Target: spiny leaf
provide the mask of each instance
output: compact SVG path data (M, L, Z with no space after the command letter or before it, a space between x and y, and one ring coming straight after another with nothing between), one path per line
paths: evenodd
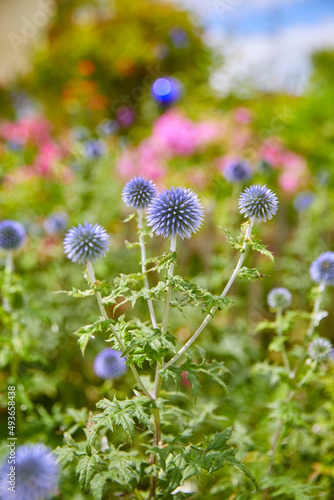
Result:
M76 472L79 476L79 480L81 488L85 492L89 490L90 481L93 477L101 468L106 466L105 462L96 454L90 456L84 455L79 461L76 468Z

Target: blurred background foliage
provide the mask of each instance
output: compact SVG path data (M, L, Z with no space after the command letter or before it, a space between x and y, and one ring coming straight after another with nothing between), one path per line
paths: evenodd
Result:
M26 226L29 240L15 259L16 283L24 299L19 305L15 320L20 323L19 370L20 440L46 442L53 448L62 443L63 430L76 426L78 435L98 400L115 392L120 398L131 394L132 375L128 374L122 380L101 382L92 371L94 357L105 345L103 337L89 344L84 358L80 353L74 333L81 325L95 321L98 314L93 298L77 301L56 292L85 286L83 270L65 259L61 242L67 228L86 220L103 225L111 236L111 247L107 257L95 267L98 279L111 279L119 273L136 272L139 264L139 251L125 249L124 240L135 240L134 222L122 223L128 213L121 201L122 184L133 175L152 176L159 186L183 185L194 189L203 201L206 213L204 228L191 240L180 242L177 272L218 294L233 268L235 257L220 227L227 227L236 237L242 220L236 207L240 192L250 181L230 183L223 174L230 159L244 159L252 163L252 183L265 183L279 194L280 206L277 219L256 228L257 234L275 255L275 267L261 255L249 254L247 266L260 268L265 278L250 284L238 280L232 291L233 307L217 316L200 340L209 358L224 360L231 373L227 381L230 393L228 398L219 387L204 379L198 403L210 413L203 424L205 434L231 424L235 427L234 440L240 456L255 475L261 479L273 428L268 408L283 388L269 377L251 368L255 363L268 359L273 365L280 361L274 352L266 353L272 333L255 331L258 321L273 318L266 304L266 295L273 286L286 286L293 294L293 309L310 311L310 290L309 265L321 252L334 249L334 127L332 113L334 105L333 70L334 51L324 51L313 55L313 72L307 90L300 96L277 93L265 93L253 89L251 98L242 99L233 93L223 98L210 88L210 73L223 61L203 42L203 32L187 14L164 2L119 0L102 2L76 0L59 4L43 40L31 54L32 70L0 89L0 203L1 219L16 219ZM321 489L294 498L334 498L333 436L333 364L327 365L322 382L315 382L313 392L297 401L300 418L291 423L289 439L283 442L284 454L275 490L280 492L279 478L287 478L297 490L306 479ZM203 478L202 491L210 490L211 499L261 498L250 493L252 487L238 472L228 471L213 478ZM167 105L157 102L150 90L154 80L166 76L176 78L182 87L180 99ZM11 352L8 346L12 325L5 310L1 314L1 389L4 393L10 376ZM187 310L185 318L175 310L172 327L179 341L185 341L200 321L201 311ZM334 341L332 291L328 291L324 304L330 315L322 322L318 333ZM73 484L73 471L65 472L60 487L62 498L84 498ZM290 342L299 342L307 325L302 321L292 328ZM167 250L164 240L150 241L149 255L160 254ZM1 429L5 430L6 410L4 403L1 409ZM139 304L139 312L147 318L146 304ZM274 498L293 498L284 492ZM0 452L6 454L5 440ZM160 278L153 274L152 285ZM123 308L117 314L132 312ZM180 408L185 403L179 394ZM180 391L189 391L187 384Z

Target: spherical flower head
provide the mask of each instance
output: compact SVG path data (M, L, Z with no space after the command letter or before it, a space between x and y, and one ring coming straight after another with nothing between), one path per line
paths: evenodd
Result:
M4 220L0 222L0 248L7 251L16 250L20 248L23 244L26 238L26 232L23 226L18 222L10 220Z
M253 185L245 189L239 199L239 204L240 212L250 219L254 219L260 222L272 219L275 214L276 214L278 206L278 199L275 193L264 185L265 186L257 185Z
M230 182L241 182L246 180L250 178L252 174L252 170L250 165L247 161L243 160L234 160L227 164L224 170L224 175L226 179Z
M126 358L122 357L121 352L117 351L110 348L104 348L96 357L94 361L94 370L97 376L104 379L115 379L120 377L127 371Z
M83 226L79 223L78 227L74 227L68 231L64 239L64 247L66 255L72 262L83 263L87 261L93 262L103 257L107 249L109 241L109 236L104 228L97 224L92 225L86 221Z
M196 232L202 224L203 216L203 208L197 196L192 190L178 187L175 189L173 186L171 189L162 191L153 201L148 210L148 216L147 221L149 226L151 226L155 234L166 238L178 235L183 239L191 237L192 233Z
M43 500L51 498L57 487L58 475L58 469L56 463L56 458L51 454L51 450L42 444L38 444L31 446L20 446L16 449L15 466L15 493L8 490L9 485L7 482L10 478L10 466L7 459L1 469L0 492L0 496L2 500L10 500L14 498L17 500Z
M68 215L64 212L55 212L45 219L44 223L44 227L45 231L49 234L53 234L62 233L64 230L66 226L68 219Z
M333 348L333 346L329 340L324 338L317 338L310 343L308 347L308 353L311 358L312 359L316 361L325 361L329 356Z
M312 280L318 283L325 283L323 284L334 286L334 252L329 251L322 254L314 261L312 263L310 267L310 273Z
M281 309L281 310L285 309L290 306L292 295L291 297L291 292L285 288L273 288L269 293L267 298L268 304L272 309Z
M125 204L129 207L140 209L145 208L151 203L153 199L156 195L156 190L155 186L153 182L142 177L135 177L128 182L127 182L123 189L122 198Z
M182 92L182 86L180 82L176 78L168 77L162 77L155 80L152 86L151 91L152 95L156 102L165 105L172 105L180 99Z
M106 147L105 149L105 144L103 141L99 140L88 140L83 143L83 151L86 157L90 159L96 159L100 157L104 154Z

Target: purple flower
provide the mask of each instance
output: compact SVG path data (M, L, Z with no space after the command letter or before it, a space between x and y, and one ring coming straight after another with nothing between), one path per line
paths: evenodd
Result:
M158 78L153 84L151 90L152 95L155 101L156 101L160 104L167 105L172 105L180 99L182 92L182 86L180 82L176 78L168 77L164 77L162 78Z
M310 267L310 273L312 280L318 283L322 282L328 285L334 286L334 252L327 251L319 256L315 261L313 261Z
M83 150L86 157L90 159L96 159L102 156L105 152L106 148L105 149L105 144L103 141L99 140L88 140L83 143Z
M271 190L265 186L257 185L253 185L245 189L239 199L239 204L240 212L250 219L254 219L260 222L272 219L275 214L276 214L278 206L278 200L276 194Z
M236 160L230 162L225 168L223 173L226 179L231 182L237 182L244 181L250 178L252 174L252 170L250 165L248 161L242 160Z
M129 207L135 208L137 209L142 208L146 208L151 202L156 195L156 190L155 186L153 182L142 177L134 177L124 186L122 194L122 198L125 204Z
M55 234L60 233L65 229L68 219L68 215L64 212L55 212L45 219L44 223L44 227L45 231L49 234Z
M114 379L118 378L124 374L127 370L126 360L119 351L114 350L110 348L104 348L96 357L94 361L94 370L97 376L104 379Z
M298 194L294 200L294 205L295 209L299 212L302 212L308 209L309 207L313 202L314 198L314 194L310 191L306 191L299 194Z
M16 250L20 248L23 244L26 238L26 232L23 226L18 222L11 220L4 220L0 222L0 248L1 248L7 251Z
M175 189L173 186L171 189L162 191L153 201L149 207L147 220L149 226L151 226L155 234L160 235L166 238L173 236L178 235L182 238L190 238L192 234L198 230L202 223L203 217L203 208L197 196L192 190L178 187Z
M68 231L64 239L64 247L67 257L73 262L84 263L88 261L94 262L104 256L107 250L109 241L109 236L104 228L97 224L92 225L86 221L83 226L79 223L78 227L74 227Z
M38 444L30 446L20 446L16 449L15 464L15 475L9 473L12 471L10 461L11 455L9 455L1 469L0 491L2 500L45 500L51 497L57 488L58 474L58 470L55 457L51 454L51 450L42 444ZM10 481L13 481L15 485L15 493L7 488L11 486Z
M189 43L189 40L186 32L182 28L175 26L170 29L170 37L175 47L180 48L186 47Z

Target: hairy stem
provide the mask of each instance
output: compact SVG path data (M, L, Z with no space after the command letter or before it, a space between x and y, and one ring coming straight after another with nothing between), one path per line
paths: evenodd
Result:
M254 219L251 219L246 231L243 245L241 254L232 275L220 296L222 298L226 296L235 280L242 266L246 256L246 252L254 223ZM189 348L196 340L201 333L206 327L216 312L219 306L214 306L196 331L192 336L187 342L169 362L164 365L164 368L167 368L173 365Z
M161 441L161 431L160 412L158 408L154 408L153 411L154 433L153 446L159 446ZM167 291L165 304L163 314L162 325L161 330L164 335L167 332L168 318L170 306L171 294L172 290L167 282ZM159 393L161 388L161 372L162 364L158 361L156 367L153 397L155 400L159 397ZM150 481L149 500L155 499L156 477L152 475ZM171 241L170 252L176 252L176 235L171 237ZM175 264L171 261L168 271L168 276L173 276ZM153 453L150 458L150 463L154 464L155 460L155 456Z
M147 397L152 400L152 396L147 389L143 383L141 379L135 366L131 364L130 368L139 386ZM106 312L105 308L103 304L101 295L99 291L97 291L96 296L98 304L102 317L106 320L110 319ZM87 261L87 268L89 280L93 284L96 280L94 270L91 261ZM109 325L118 342L120 346L122 351L124 352L125 346L122 339L112 323L109 324Z
M319 314L324 292L326 287L325 282L321 282L318 288L318 293L314 303L314 306L311 319L310 325L307 334L308 337L311 337L313 334L315 329L319 324Z
M137 210L138 217L139 240L141 252L141 265L144 283L145 287L149 290L149 285L147 276L146 261L146 251L144 238L142 234L143 226L143 211L141 208ZM147 298L147 302L150 315L153 328L157 328L157 323L154 309L152 300L148 299Z

